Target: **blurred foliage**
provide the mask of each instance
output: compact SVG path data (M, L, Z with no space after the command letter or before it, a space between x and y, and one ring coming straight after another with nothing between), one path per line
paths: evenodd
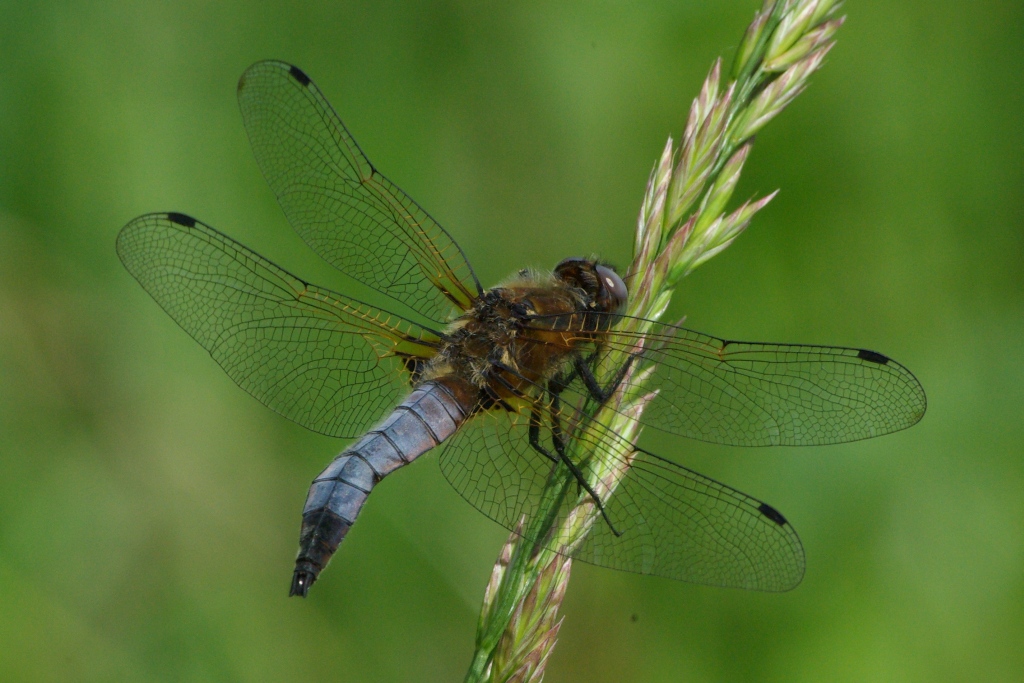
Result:
M0 309L0 681L460 680L470 659L479 600L505 533L458 499L429 457L382 485L309 600L286 598L301 508L309 481L342 446L283 421L243 393L148 298L118 263L112 246L118 228L141 212L172 209L194 214L310 280L336 288L341 282L288 228L251 156L235 105L233 85L248 64L271 56L297 63L318 82L374 162L450 230L488 284L526 265L549 267L566 255L597 253L624 265L648 172L669 134L678 135L690 100L715 56L735 47L758 2L678 0L646 3L138 3L4 2L0 42ZM1024 127L1024 5L1016 1L849 2L838 46L808 92L760 135L736 197L783 190L731 249L684 282L674 306L692 327L727 337L867 346L888 353L913 369L929 392L929 414L911 431L869 442L811 449L756 450L658 442L686 464L779 506L801 533L808 555L807 579L783 596L716 590L577 565L564 609L567 616L548 681L1017 681L1024 666L1024 343Z

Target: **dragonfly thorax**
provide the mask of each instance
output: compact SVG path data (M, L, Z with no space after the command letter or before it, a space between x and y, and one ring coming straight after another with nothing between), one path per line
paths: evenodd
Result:
M511 279L477 297L472 308L450 325L438 353L425 370L423 380L453 375L469 381L480 389L483 397L510 397L540 385L581 345L589 342L588 336L582 333L588 312L608 312L620 307L620 301L605 283L605 279L622 284L614 271L592 260L568 259L560 264L554 273L542 275L523 270ZM570 322L556 330L549 322L555 319L563 319ZM617 293L624 297L625 288L623 284Z
M453 322L447 330L438 353L428 366L424 374L425 379L454 374L470 381L482 390L490 383L495 367L518 368L523 361L520 350L522 346L520 337L528 326L528 320L542 309L558 309L551 312L572 313L580 304L570 291L549 277L547 282L541 282L528 275L517 278L485 292L475 300L472 308Z

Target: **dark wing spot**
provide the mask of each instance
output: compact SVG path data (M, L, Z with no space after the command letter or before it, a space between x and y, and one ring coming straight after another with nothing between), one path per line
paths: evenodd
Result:
M876 364L884 365L888 363L890 359L886 356L877 352L862 349L858 351L858 358L871 362L878 363Z
M304 86L308 86L311 80L302 70L295 66L290 66L290 75L294 78L300 83Z
M174 223L187 227L194 227L196 223L195 219L185 214L174 212L169 212L167 215L167 219Z
M475 406L474 413L487 411L493 408L496 403L497 398L488 387L482 387L478 396L477 405Z
M778 510L763 502L758 509L763 515L780 526L786 525L787 521L783 515Z
M420 380L425 366L425 361L409 356L403 358L403 363L406 369L410 374L410 383L413 385L417 384Z
M496 395L490 387L484 386L479 393L477 403L472 413L474 415L494 409L499 408L511 413L515 410L508 403Z

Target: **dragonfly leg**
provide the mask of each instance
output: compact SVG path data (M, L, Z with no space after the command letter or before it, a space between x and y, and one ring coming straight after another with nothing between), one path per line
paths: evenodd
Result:
M616 373L606 387L602 387L591 369L590 364L594 356L592 355L586 359L578 355L573 362L574 367L572 375L578 375L593 398L603 405L619 387L633 363L643 352L630 354L629 358Z
M568 372L561 372L553 376L548 382L548 391L554 396L558 395L567 388L576 378L580 374L575 361ZM582 362L590 364L596 356L596 351L585 358Z
M540 408L536 402L531 403L531 414L529 432L529 442L532 448L557 463L561 461L569 470L576 480L578 487L586 491L590 495L606 523L616 536L622 535L612 523L600 498L587 481L583 473L579 468L568 456L565 450L565 439L562 431L559 417L560 407L558 393L565 388L566 385L556 386L557 391L548 390L551 400L549 411L551 420L552 440L557 456L553 454L540 443L540 427L541 421ZM492 377L512 390L511 384L496 373ZM495 368L514 373L512 369L500 364L495 364Z
M576 479L578 489L582 488L590 495L606 523L615 536L621 536L621 532L617 530L611 521L600 498L586 480L582 472L574 462L568 456L565 450L565 439L561 429L560 418L560 401L558 393L551 392L550 416L552 436L552 442L560 460L565 464Z
M531 402L531 410L528 434L529 443L532 448L552 461L556 464L560 462L559 458L541 445L540 440L540 429L542 422L542 417L539 405L535 402ZM515 392L514 388L507 380L497 373L493 373L491 377L498 382L511 391ZM512 372L512 370L500 364L496 364L497 369Z
M537 405L533 404L531 407L531 413L529 429L529 443L533 449L550 459L555 463L559 463L559 458L550 452L540 444L541 413Z

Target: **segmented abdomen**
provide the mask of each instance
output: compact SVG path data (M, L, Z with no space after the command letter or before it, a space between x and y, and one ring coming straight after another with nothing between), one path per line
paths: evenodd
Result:
M452 435L471 413L473 405L465 405L470 392L464 387L452 385L458 380L445 379L421 383L383 422L337 456L312 483L304 509L299 548L290 594L304 596L349 531L373 487L386 475L411 462Z

